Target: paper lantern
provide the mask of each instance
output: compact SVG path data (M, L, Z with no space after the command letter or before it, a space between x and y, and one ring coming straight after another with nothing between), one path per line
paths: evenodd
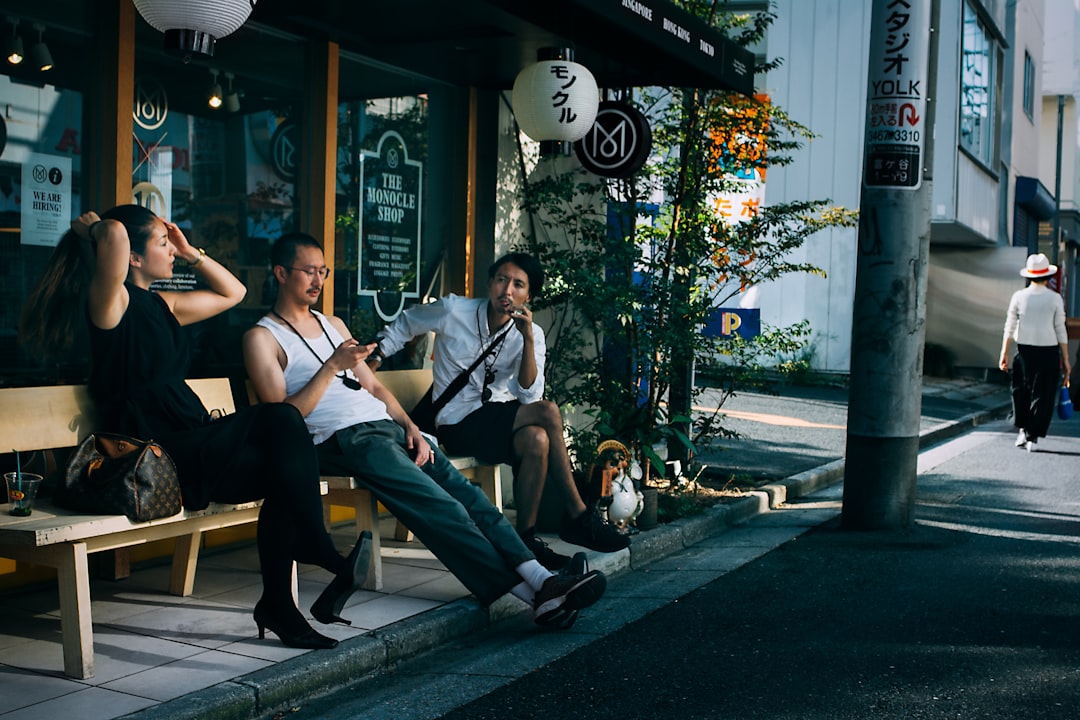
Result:
M194 52L212 55L216 41L234 32L243 25L253 10L257 0L133 0L135 7L148 24L165 34L165 47L169 50L180 51L188 60Z
M555 141L574 142L585 136L594 123L599 103L599 93L595 79L586 67L572 61L572 51L565 49L546 49L539 52L540 61L523 69L516 78L512 94L512 105L518 125L529 137L537 141Z

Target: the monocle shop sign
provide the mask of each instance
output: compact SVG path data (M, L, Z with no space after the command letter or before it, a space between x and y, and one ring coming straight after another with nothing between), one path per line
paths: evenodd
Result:
M408 151L403 138L397 132L389 131L382 135L375 151L362 151L360 158L360 218L358 238L358 294L372 296L376 311L383 320L390 320L399 313L406 299L420 297L420 253L422 162L408 159ZM383 307L381 301L389 297L394 299L394 307Z

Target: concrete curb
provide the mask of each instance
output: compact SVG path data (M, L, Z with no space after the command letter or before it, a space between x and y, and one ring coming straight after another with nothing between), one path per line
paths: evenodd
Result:
M508 596L485 608L471 598L459 600L401 621L367 635L344 641L337 648L299 656L232 680L123 716L125 720L254 720L313 697L347 685L448 642L528 610L518 601ZM796 498L842 481L845 461L840 459L765 486L731 502L709 508L700 515L680 519L635 536L629 549L610 554L590 553L590 565L611 577L648 564L720 533ZM1008 405L994 407L934 426L920 433L920 448L924 448L1001 417Z

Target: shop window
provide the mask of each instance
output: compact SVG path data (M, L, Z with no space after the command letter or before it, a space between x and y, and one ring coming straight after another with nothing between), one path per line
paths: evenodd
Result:
M23 82L17 77L0 75L0 97L4 98L0 120L0 386L43 384L71 377L82 380L86 373L86 359L80 353L48 365L27 355L18 342L18 324L27 297L44 270L54 247L81 207L81 151L82 93L46 84Z
M1023 100L1023 110L1030 120L1034 121L1035 76L1035 64L1029 53L1025 51L1024 56Z
M174 109L168 87L151 74L136 77L136 104L132 168L133 200L180 226L191 243L227 266L249 289L241 306L187 329L193 340L192 376L216 376L242 373L241 336L267 308L269 245L282 234L296 229L296 177L293 152L275 151L275 144L297 145L295 126L287 111L265 110L233 114L221 109L188 113ZM172 279L155 284L155 289L185 291L200 287L201 277L178 262Z

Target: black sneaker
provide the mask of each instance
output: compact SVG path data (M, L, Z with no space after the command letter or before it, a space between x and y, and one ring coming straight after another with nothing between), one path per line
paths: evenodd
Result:
M569 629L574 625L580 614L580 609L568 609L565 604L553 613L550 613L542 619L537 619L537 624L553 629L564 630ZM573 555L566 567L561 570L559 574L568 577L586 575L589 570L587 555L583 552L578 552Z
M534 601L534 620L537 624L549 626L566 617L568 613L588 607L600 599L606 587L606 578L600 571L594 570L581 575L557 574L547 579L536 595Z
M521 536L522 540L526 546L534 555L540 564L550 571L558 573L570 564L571 558L560 554L551 549L544 540L536 535L534 531L531 530Z
M630 538L619 531L614 525L603 520L593 511L587 510L575 519L565 518L559 533L560 538L569 543L581 546L604 553L615 552L629 546Z
M587 553L582 552L576 552L569 560L567 566L559 574L571 576L584 575L589 572L589 566Z

